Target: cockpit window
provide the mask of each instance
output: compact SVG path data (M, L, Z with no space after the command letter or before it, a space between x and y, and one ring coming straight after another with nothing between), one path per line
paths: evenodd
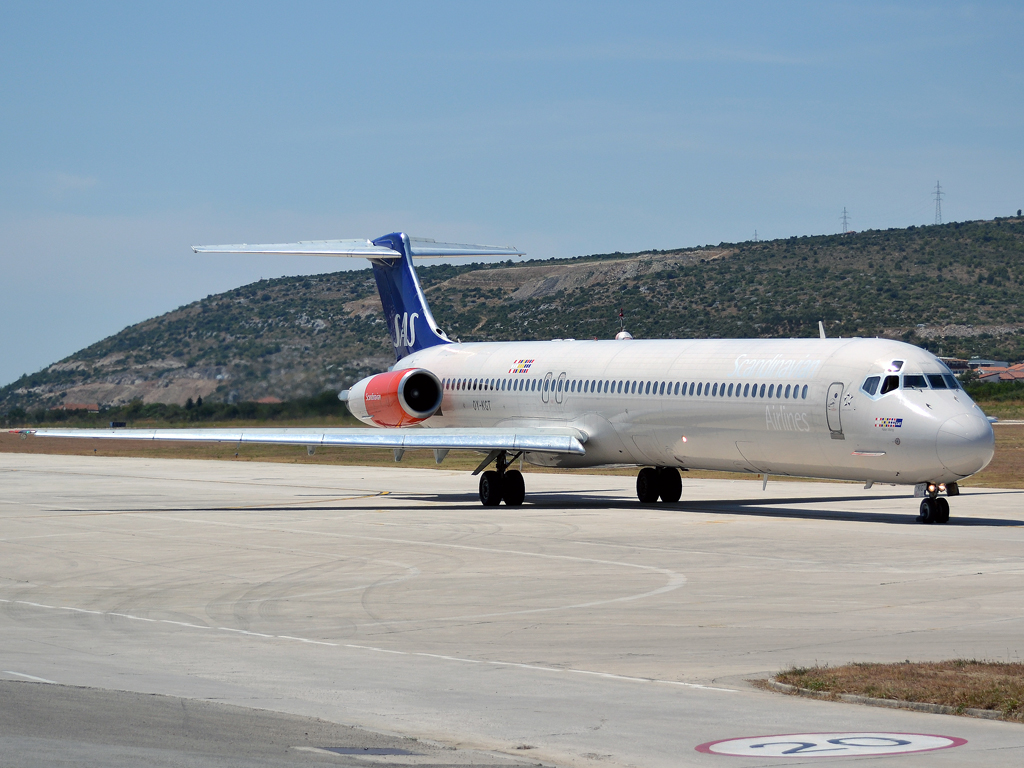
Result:
M892 360L890 368L893 372L899 372L904 364L904 360Z
M942 374L943 378L947 385L949 389L960 389L958 381L954 375L950 374Z
M947 385L941 374L928 374L927 376L930 386L934 389L946 389Z
M875 395L880 381L880 376L871 376L866 379L862 385L862 390L869 395Z
M903 376L903 388L908 389L927 389L928 385L925 376L917 374L908 374Z
M885 377L882 383L880 394L883 395L899 388L899 376L891 375Z

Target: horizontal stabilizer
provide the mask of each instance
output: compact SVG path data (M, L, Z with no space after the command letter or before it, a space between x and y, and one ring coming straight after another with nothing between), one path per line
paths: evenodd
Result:
M295 243L263 244L238 244L203 246L191 246L195 253L223 253L289 255L343 256L371 258L398 258L401 254L385 246L377 246L367 239L303 241Z
M373 244L370 240L356 239L341 240L302 241L295 243L261 244L238 244L203 246L191 246L195 253L222 253L361 257L371 259L387 259L400 258L403 254L386 246ZM408 238L410 255L415 258L461 257L470 256L502 256L525 255L514 247L442 243L423 238Z
M326 446L404 449L425 449L491 451L498 450L585 455L586 434L571 428L489 428L439 429L408 428L386 429L358 428L244 428L240 429L33 429L11 430L18 433L46 437L168 441L193 441L230 443L289 444L304 446Z

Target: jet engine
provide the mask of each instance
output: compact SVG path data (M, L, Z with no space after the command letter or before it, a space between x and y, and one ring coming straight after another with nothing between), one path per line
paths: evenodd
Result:
M361 421L385 427L398 427L412 425L423 421L438 411L441 405L443 393L440 381L433 373L424 369L412 368L374 375L355 384L348 393L346 401L350 411Z

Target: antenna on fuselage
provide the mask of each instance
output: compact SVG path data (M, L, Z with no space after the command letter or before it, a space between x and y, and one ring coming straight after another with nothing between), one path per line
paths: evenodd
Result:
M823 321L819 320L818 324L819 330L819 335L820 339L826 339L826 334L824 326Z
M624 323L624 312L621 307L618 315L620 322L620 331L615 335L615 340L630 340L634 338L630 333L625 330Z

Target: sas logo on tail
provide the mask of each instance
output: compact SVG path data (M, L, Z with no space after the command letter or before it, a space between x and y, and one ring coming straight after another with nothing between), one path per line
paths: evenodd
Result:
M530 368L534 361L534 359L527 360L523 359L514 361L513 367L509 369L509 374L524 374L529 372Z
M401 315L395 314L393 319L394 325L394 344L396 348L411 347L415 345L416 337L415 320L420 316L419 313L404 313Z
M881 417L875 417L875 427L886 428L901 428L902 426L903 418Z

